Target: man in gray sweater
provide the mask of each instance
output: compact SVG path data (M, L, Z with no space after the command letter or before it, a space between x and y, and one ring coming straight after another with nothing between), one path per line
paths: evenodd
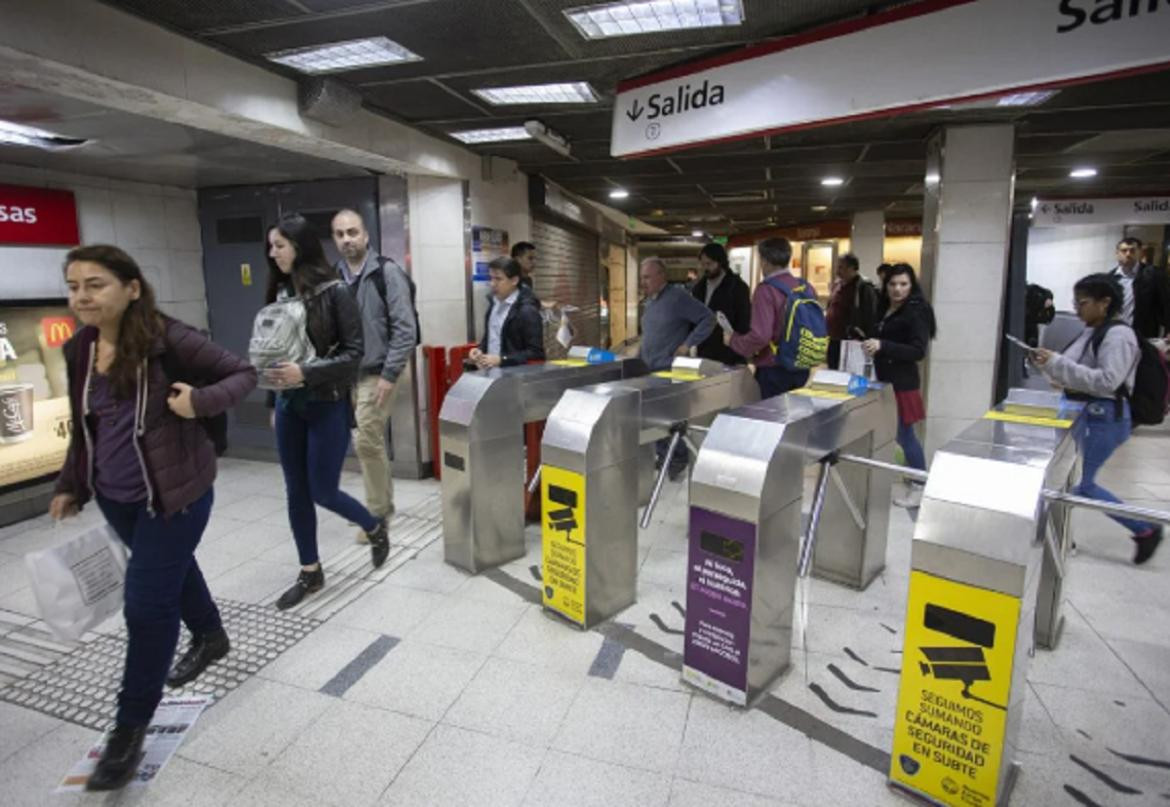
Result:
M711 334L715 326L715 316L711 310L682 288L667 284L665 263L656 256L643 261L640 270L640 279L645 300L641 319L642 333L640 356L651 371L668 370L676 356L687 356ZM681 440L669 463L669 475L672 481L680 477L689 463L689 452ZM660 469L670 441L663 439L656 445L658 466Z
M385 436L398 380L417 344L417 329L410 280L397 264L370 249L368 232L360 215L353 210L343 209L336 214L332 222L333 239L342 257L335 267L354 294L361 312L364 350L356 392L354 447L362 468L367 509L378 518L390 517L394 511L392 478ZM359 542L366 536L359 530Z

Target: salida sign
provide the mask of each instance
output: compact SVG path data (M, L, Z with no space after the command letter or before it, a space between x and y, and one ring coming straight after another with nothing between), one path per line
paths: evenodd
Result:
M0 185L0 245L33 245L74 246L80 242L75 199L72 192L60 190L8 185Z
M1033 212L1033 226L1084 224L1170 224L1170 197L1119 197L1115 198L1038 199Z
M883 116L1035 88L1065 85L1170 65L1170 4L1165 0L923 0L878 14L739 50L622 82L615 99L611 143L613 157L628 157L830 123ZM915 62L932 66L907 81L904 61L889 56L913 50ZM864 76L865 92L858 92L858 76Z

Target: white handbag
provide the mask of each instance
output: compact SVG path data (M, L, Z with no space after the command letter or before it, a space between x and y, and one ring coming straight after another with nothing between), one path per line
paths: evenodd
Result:
M871 361L862 348L863 343L859 340L842 340L841 345L840 361L838 369L844 372L873 379Z
M73 641L122 609L127 561L126 548L107 524L88 530L70 541L27 554L25 560L40 616L58 639Z

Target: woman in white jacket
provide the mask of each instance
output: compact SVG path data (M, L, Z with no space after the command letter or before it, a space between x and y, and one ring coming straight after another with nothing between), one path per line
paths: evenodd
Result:
M1096 482L1096 475L1115 450L1127 440L1132 429L1128 392L1132 390L1140 352L1136 333L1118 317L1125 296L1118 282L1105 273L1083 277L1073 288L1077 314L1086 327L1079 337L1061 353L1043 349L1034 349L1030 357L1033 364L1055 383L1065 389L1068 398L1085 401L1086 422L1082 440L1082 478L1076 492L1083 496L1103 501L1120 502L1118 498ZM1113 520L1127 528L1137 546L1133 563L1142 565L1153 555L1163 536L1162 528L1149 523L1112 515Z

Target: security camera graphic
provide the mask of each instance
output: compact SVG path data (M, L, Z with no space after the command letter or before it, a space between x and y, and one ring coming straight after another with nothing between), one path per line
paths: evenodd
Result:
M574 529L578 528L579 524L575 518L574 512L578 504L578 496L574 491L555 485L549 484L548 500L563 507L548 512L549 526L553 530L565 532L565 541L583 546L582 542L573 540L571 536Z
M992 680L983 650L994 648L996 627L993 623L935 604L928 603L924 610L924 626L929 629L969 643L966 647L943 646L918 648L927 661L919 661L919 668L924 676L932 676L939 681L952 680L961 682L963 686L961 693L963 698L1006 711L1006 706L994 703L971 692L971 687L978 682L988 682Z

